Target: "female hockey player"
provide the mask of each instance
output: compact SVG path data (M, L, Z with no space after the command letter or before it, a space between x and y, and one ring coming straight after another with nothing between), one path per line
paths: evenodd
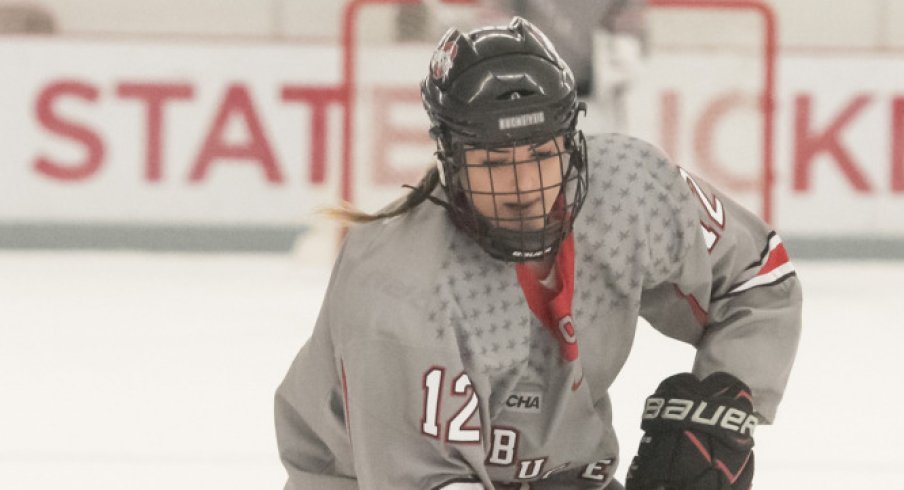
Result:
M437 164L408 196L376 216L347 213L358 224L350 230L334 269L316 327L277 391L275 406L279 453L288 473L287 489L577 489L622 488L612 477L619 460L608 389L628 356L639 315L667 335L698 348L693 370L664 380L647 401L641 420L645 433L626 480L628 490L748 490L753 476L753 428L774 418L796 350L801 322L801 291L780 238L761 221L698 178L671 163L658 149L640 140L616 134L584 137L576 125L583 106L576 102L573 75L543 34L523 19L515 18L509 26L462 33L452 28L440 41L420 90L437 146Z

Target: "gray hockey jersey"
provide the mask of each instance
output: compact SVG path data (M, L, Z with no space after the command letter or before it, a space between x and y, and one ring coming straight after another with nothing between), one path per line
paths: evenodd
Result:
M565 313L549 323L526 298L531 292L519 267L493 259L453 226L443 208L427 202L403 216L352 228L334 268L317 324L276 393L275 410L279 453L288 473L287 489L432 489L469 481L485 488L581 489L607 486L617 465L618 445L612 426L608 389L629 354L639 315L663 333L698 348L693 370L699 377L720 370L734 374L752 387L756 411L767 421L773 418L789 375L801 328L801 294L798 280L780 239L767 225L703 181L669 162L658 148L621 134L588 137L589 192L572 234L559 255L573 254L573 285Z

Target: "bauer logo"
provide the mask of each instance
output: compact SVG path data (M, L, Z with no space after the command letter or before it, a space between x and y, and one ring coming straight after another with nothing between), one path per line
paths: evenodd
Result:
M752 436L759 421L755 415L746 412L737 408L715 404L711 406L705 401L674 398L668 399L657 397L651 397L647 399L642 419L647 420L659 418L666 420L683 421L690 416L690 422L705 426L720 427L744 435Z
M542 124L545 120L544 113L542 111L504 118L499 118L499 129L502 130L512 129L540 124Z
M516 412L527 413L540 413L542 404L541 403L542 395L537 392L512 392L506 400L505 404L508 410Z

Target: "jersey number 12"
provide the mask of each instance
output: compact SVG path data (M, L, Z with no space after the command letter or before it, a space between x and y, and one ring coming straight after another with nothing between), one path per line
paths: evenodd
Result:
M711 222L717 225L719 229L724 229L725 223L725 211L722 202L714 194L711 201L707 198L699 184L694 179L685 169L679 167L679 171L682 176L687 182L693 194L698 198L709 217ZM701 228L708 251L712 251L720 237L719 232L705 222L701 220Z
M464 442L469 443L480 442L480 428L466 426L467 421L475 414L478 407L478 399L467 374L463 372L454 379L452 384L451 395L455 397L468 397L464 404L446 424L445 438L450 442ZM424 402L421 430L424 434L437 438L441 436L441 426L438 420L440 409L442 405L442 390L445 371L439 367L434 367L425 373L423 380Z

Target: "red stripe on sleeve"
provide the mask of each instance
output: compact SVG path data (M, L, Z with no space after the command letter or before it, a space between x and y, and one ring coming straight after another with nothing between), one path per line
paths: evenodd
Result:
M344 404L345 410L344 417L348 436L351 443L350 422L349 405L348 392L346 372L344 366L344 362L340 360L341 370L341 379L343 391Z
M779 243L774 249L770 251L766 261L757 274L758 276L766 274L778 267L790 261L789 257L783 244Z
M708 323L708 312L702 308L698 301L693 294L684 294L676 284L675 286L676 292L685 299L690 307L694 317L701 327L705 327Z

